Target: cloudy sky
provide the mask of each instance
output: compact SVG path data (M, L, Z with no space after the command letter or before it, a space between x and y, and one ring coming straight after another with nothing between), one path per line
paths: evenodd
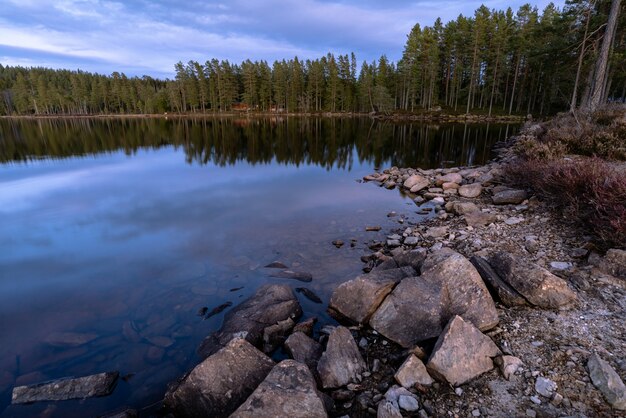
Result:
M355 52L359 61L375 59L384 53L393 60L399 59L408 32L415 23L430 25L439 16L445 22L461 14L470 15L482 3L491 8L503 9L510 6L515 10L525 1L486 0L482 2L470 0L384 0L234 0L224 1L202 0L132 0L120 1L98 0L0 0L0 64L78 69L106 74L117 71L132 75L172 76L174 62L193 60L203 62L211 58L226 59L238 63L246 59L271 61L296 56L303 59L320 57L330 51L336 54ZM533 3L541 11L550 1L537 0ZM555 4L561 8L565 0L555 0Z

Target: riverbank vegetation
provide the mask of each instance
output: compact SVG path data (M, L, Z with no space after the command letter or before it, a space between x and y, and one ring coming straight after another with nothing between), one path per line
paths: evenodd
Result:
M547 115L593 102L624 101L626 94L626 13L622 13L613 26L607 24L612 5L620 7L617 0L569 0L562 11L550 4L541 12L527 4L515 12L510 9L502 11L479 7L473 17L462 16L445 24L438 18L432 26L415 25L408 35L401 60L393 63L384 55L375 61L358 63L355 54L330 54L315 60L290 59L272 62L247 60L239 64L216 59L175 64L175 79L160 80L148 76L132 77L116 72L108 76L80 71L0 66L0 115L67 115L153 113L173 112L184 113L246 111L269 112L328 112L437 113L456 114L475 113L491 115L512 114ZM606 56L606 70L599 71L596 64ZM607 37L613 40L605 47Z

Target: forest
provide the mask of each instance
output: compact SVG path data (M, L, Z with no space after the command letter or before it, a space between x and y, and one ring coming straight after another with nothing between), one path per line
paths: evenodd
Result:
M272 62L247 60L238 64L214 58L203 63L194 61L175 63L175 79L160 80L148 76L132 77L116 72L109 76L80 71L0 66L0 115L79 115L232 112L270 112L299 113L346 112L416 113L438 111L452 114L475 113L488 115L527 114L546 115L583 106L599 94L601 101L626 101L626 13L622 11L613 25L608 24L611 8L625 8L616 0L568 0L562 11L551 4L541 12L527 3L517 10L490 10L482 5L471 17L461 16L445 24L438 18L432 26L415 25L407 37L401 60L392 63L384 54L377 60L359 63L354 53L335 55L331 53L314 60L291 59ZM603 53L608 55L607 70L599 74L596 64ZM608 36L611 41L606 52L603 39ZM602 89L593 88L601 78Z

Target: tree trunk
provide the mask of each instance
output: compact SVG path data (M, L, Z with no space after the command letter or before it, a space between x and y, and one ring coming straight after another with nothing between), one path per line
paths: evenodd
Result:
M574 112L576 108L577 98L577 94L580 76L581 71L584 57L590 19L591 9L591 3L587 13L586 23L585 26L585 30L578 62L577 71L575 79L575 83L573 89L572 97L570 105L570 112Z

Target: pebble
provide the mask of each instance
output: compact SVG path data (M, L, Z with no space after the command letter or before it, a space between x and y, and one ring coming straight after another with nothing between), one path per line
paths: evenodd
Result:
M538 405L542 404L541 403L541 401L539 397L534 395L530 397L530 400L534 403Z
M455 390L455 394L458 396L462 396L463 394L463 389L462 389L458 387Z
M573 264L569 262L565 262L553 261L555 262L550 262L550 266L552 269L561 271L568 270L573 267Z
M541 341L532 341L531 344L532 345L535 347L540 347L544 345L545 344Z
M480 410L476 409L472 411L472 415L473 417L477 417L481 416Z
M551 398L557 388L557 384L553 381L549 379L542 377L537 377L535 384L535 391L541 395L546 397Z
M531 409L527 409L526 412L526 416L533 418L537 415L535 411Z
M524 218L520 217L510 217L504 221L505 224L510 225L515 225L520 223L524 221Z

